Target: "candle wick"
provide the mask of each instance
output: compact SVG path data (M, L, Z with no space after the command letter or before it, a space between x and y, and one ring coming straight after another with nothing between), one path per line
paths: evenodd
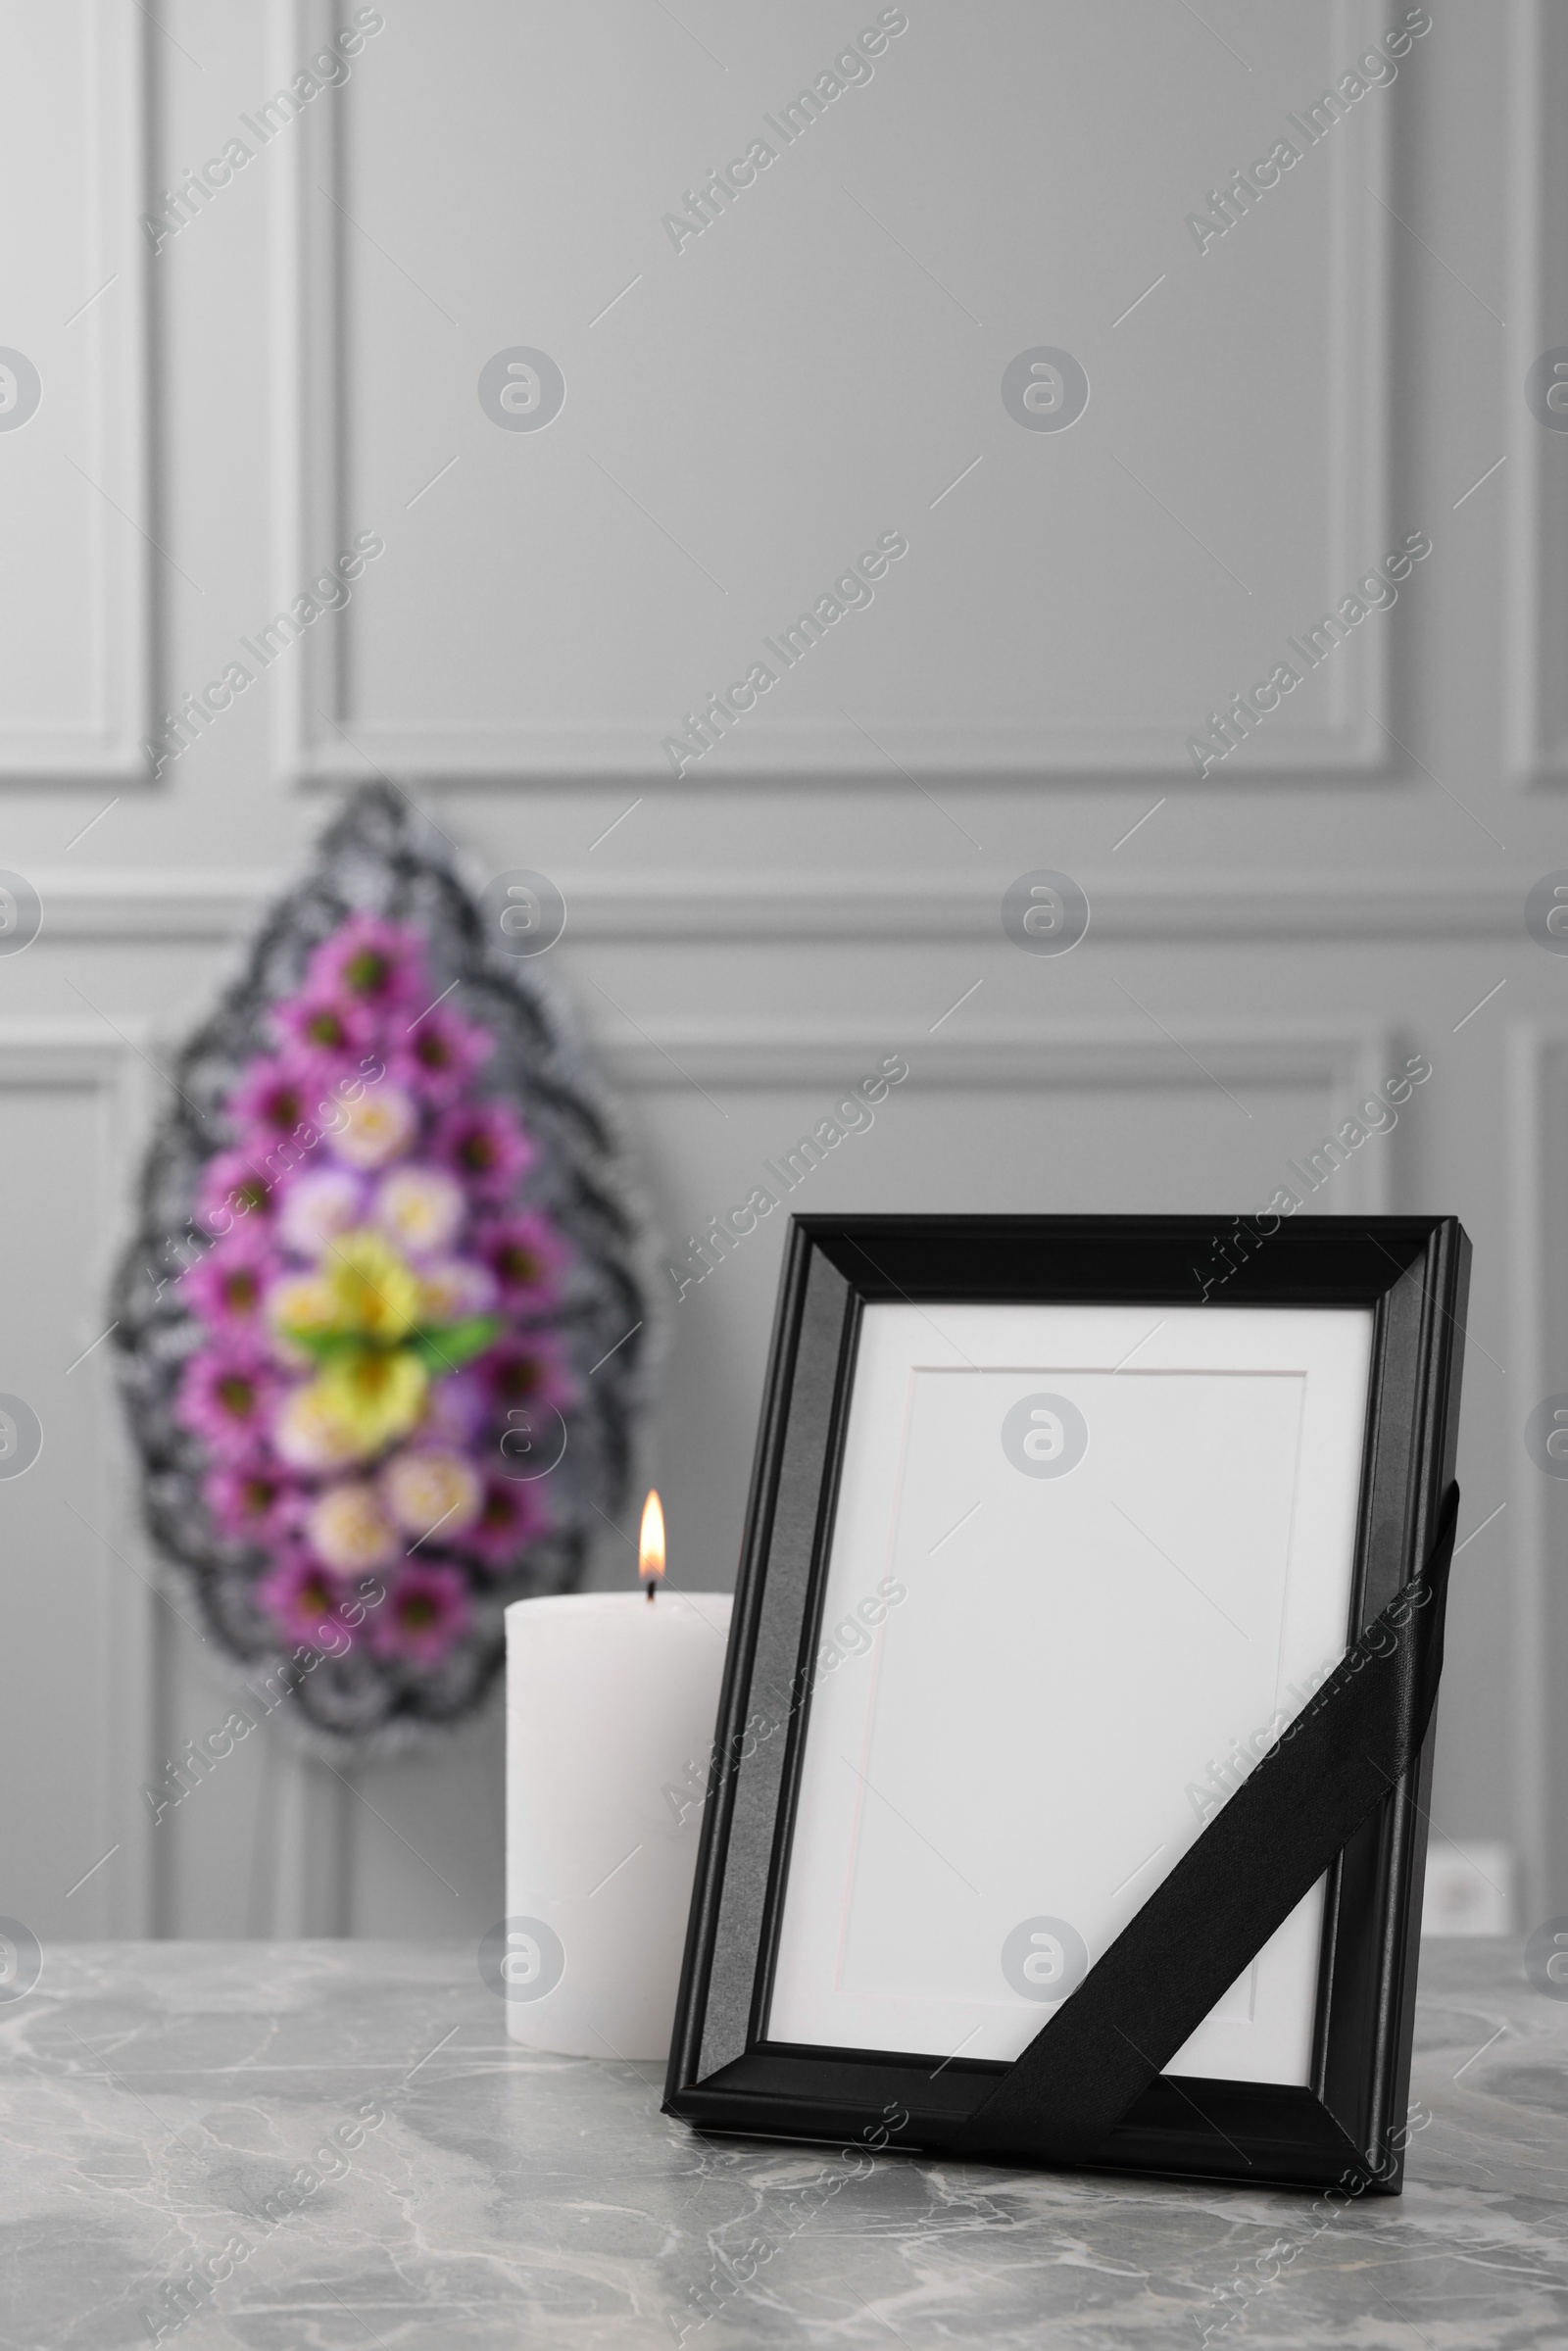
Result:
M651 1577L645 1580L646 1596L650 1604L654 1602L658 1579Z

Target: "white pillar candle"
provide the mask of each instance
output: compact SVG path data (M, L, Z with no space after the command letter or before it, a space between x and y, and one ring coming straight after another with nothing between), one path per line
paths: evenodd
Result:
M642 1592L570 1595L517 1601L508 1607L507 1922L496 1960L512 2038L567 2055L658 2061L667 2056L732 1605L730 1594L660 1591L651 1601Z

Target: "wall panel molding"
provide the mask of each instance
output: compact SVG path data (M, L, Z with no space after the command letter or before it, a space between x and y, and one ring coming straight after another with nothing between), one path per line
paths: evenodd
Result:
M149 253L137 220L148 200L149 19L116 0L76 0L85 22L88 82L84 111L87 236L57 272L59 286L80 287L83 310L62 324L35 354L45 385L39 415L24 432L48 424L52 387L82 364L92 386L89 429L81 445L53 451L41 434L20 454L50 469L85 503L87 532L80 593L72 603L93 704L93 717L71 723L26 717L21 710L26 686L13 687L0 727L0 781L147 783L141 741L151 730L154 704L155 608L149 388ZM8 553L12 565L24 564L25 548L14 541ZM52 0L50 17L70 1Z
M280 173L274 218L279 498L276 593L279 610L354 526L342 491L352 356L343 341L356 311L345 276L364 251L347 226L357 213L340 108L321 107L297 123L286 172ZM346 709L350 628L363 624L365 610L305 632L279 679L275 758L284 780L307 786L355 783L387 768L427 789L480 783L644 781L668 774L658 748L668 713L634 722L394 725ZM1337 138L1319 166L1330 183L1331 294L1324 324L1333 454L1325 500L1331 511L1323 604L1343 596L1359 567L1381 559L1391 518L1389 464L1393 119L1381 103L1359 114L1352 136ZM1201 716L1195 701L1155 726L1113 719L1087 728L1021 725L977 710L942 724L880 724L876 749L850 722L813 715L755 723L727 741L699 778L704 785L885 782L898 769L952 787L1088 775L1194 782L1186 739ZM1386 629L1360 631L1331 670L1325 717L1294 725L1289 711L1239 749L1224 769L1227 783L1257 776L1391 778L1396 771L1389 738L1391 647ZM1328 0L1326 52L1347 62L1384 27L1368 0ZM278 11L278 70L332 23L331 0L292 0ZM1216 676L1203 691L1220 701L1237 683Z
M96 1609L80 1632L89 1646L69 1674L55 1660L42 1667L77 1704L72 1735L93 1739L94 1821L72 1824L73 1863L78 1839L83 1870L116 1847L113 1857L59 1911L55 1935L138 1936L151 1932L155 1906L151 1818L139 1799L139 1774L149 1773L155 1744L156 1575L140 1534L110 1371L101 1347L74 1375L89 1384L101 1441L91 1477L74 1498L81 1524L62 1520L61 1539L96 1543ZM96 1313L111 1246L118 1248L124 1221L123 1172L141 1142L147 1100L144 1029L132 1019L121 1039L96 1019L8 1018L0 1022L0 1110L22 1094L85 1094L95 1102L98 1135L98 1215L94 1233L77 1237L95 1283L89 1311ZM61 1329L61 1345L87 1348L97 1335L74 1313Z
M61 1534L98 1545L97 1605L91 1628L93 1682L78 1670L69 1678L76 1696L93 1691L77 1718L95 1739L96 1807L90 1834L73 1826L72 1839L92 1844L80 1867L114 1851L44 1935L134 1937L179 1931L172 1887L177 1867L178 1813L156 1826L140 1792L179 1751L180 1741L226 1712L237 1694L175 1616L195 1613L174 1570L163 1564L140 1527L136 1464L122 1426L106 1347L100 1344L74 1376L91 1380L102 1442L91 1484L73 1497L80 1522L64 1519ZM90 1269L94 1314L128 1214L130 1178L138 1160L165 1053L149 1023L117 1013L118 1036L102 1018L0 1019L0 1112L18 1093L88 1093L99 1105L100 1206ZM269 1817L244 1932L266 1937L347 1933L350 1786L299 1752L275 1724L263 1729ZM73 1322L62 1336L73 1347L89 1346L98 1333ZM192 1688L207 1690L206 1713L188 1712Z
M1297 1086L1322 1091L1325 1129L1380 1085L1396 1064L1395 1035L1384 1025L1179 1019L1167 1029L1135 1017L1060 1019L1047 1023L969 1021L941 1037L912 1035L902 1011L883 1022L657 1021L629 1036L614 1028L596 1039L599 1058L612 1082L629 1094L711 1088L842 1090L893 1052L907 1058L910 1089L1035 1091ZM1384 1214L1390 1198L1391 1152L1362 1148L1340 1168L1324 1204L1331 1213ZM1301 1151L1316 1149L1323 1134L1301 1133Z
M1145 1087L1215 1083L1320 1086L1335 1102L1380 1086L1397 1047L1388 1026L1283 1019L1240 1020L1176 1016L1163 1027L1137 1015L1016 1021L960 1020L945 1035L919 1034L905 1006L880 1019L660 1018L630 1029L612 1010L596 1028L596 1052L617 1083L636 1091L673 1090L690 1083L761 1090L847 1085L889 1053L904 1053L920 1084L950 1088Z
M859 1014L854 1021L798 1019L655 1020L626 1038L616 1032L599 1048L629 1083L645 1089L676 1088L686 1072L719 1085L765 1088L851 1081L859 1062L901 1051L921 1083L959 1087L1026 1083L1036 1086L1206 1083L1203 1065L1238 1083L1321 1084L1340 1090L1379 1082L1391 1045L1384 1028L1289 1021L1226 1021L1205 1017L1177 1018L1164 1030L1135 1015L1002 1022L960 1018L942 1036L912 1034L906 1009L878 1022Z
M1548 17L1542 0L1513 0L1510 98L1512 168L1508 222L1513 283L1509 305L1516 324L1505 384L1507 440L1511 446L1507 568L1510 613L1506 728L1510 764L1518 779L1535 785L1568 785L1568 552L1561 543L1568 520L1568 435L1549 434L1525 405L1525 373L1544 349L1568 345L1568 315L1556 239L1547 237L1547 222L1560 220L1568 186L1558 155L1561 142L1547 109L1560 100L1560 80L1552 82L1548 39L1560 60L1565 44L1557 11Z
M1525 1871L1523 1898L1527 1917L1540 1918L1559 1908L1568 1888L1568 1840L1558 1802L1560 1743L1552 1737L1561 1685L1560 1640L1550 1599L1559 1576L1560 1524L1548 1518L1549 1484L1523 1453L1524 1420L1542 1396L1568 1387L1568 1356L1562 1337L1568 1293L1554 1270L1560 1251L1560 1202L1568 1200L1568 1024L1517 1022L1507 1034L1507 1112L1512 1357L1519 1371L1509 1405L1510 1494L1513 1609L1510 1698L1515 1780L1514 1834Z
M717 943L995 941L1001 938L1000 900L1012 875L949 877L927 870L858 877L757 869L711 874L559 870L554 876L568 904L567 943L698 945ZM1205 944L1304 941L1524 941L1523 892L1509 881L1414 872L1381 881L1276 872L1224 879L1175 872L1137 878L1087 871L1079 876L1093 906L1090 939ZM195 945L238 942L287 885L287 874L171 868L165 865L145 871L38 869L30 876L44 903L43 944L66 941Z

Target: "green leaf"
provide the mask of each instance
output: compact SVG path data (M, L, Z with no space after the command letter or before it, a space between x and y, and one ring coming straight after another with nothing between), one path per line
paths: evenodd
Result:
M283 1335L290 1344L308 1353L320 1363L350 1347L364 1344L342 1334L311 1333L282 1325Z
M412 1343L415 1350L429 1370L436 1374L456 1369L485 1351L494 1342L501 1330L500 1319L494 1316L479 1316L449 1325L431 1327L415 1334Z

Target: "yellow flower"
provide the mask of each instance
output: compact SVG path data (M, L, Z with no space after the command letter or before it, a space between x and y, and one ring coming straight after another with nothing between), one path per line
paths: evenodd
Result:
M332 1357L312 1387L324 1413L352 1438L356 1457L367 1458L413 1430L423 1416L430 1376L416 1355L406 1349L350 1348Z
M393 1346L406 1337L417 1318L420 1302L419 1280L404 1258L381 1235L363 1227L328 1245L320 1276L332 1298L332 1321L326 1328L338 1333L365 1338L382 1346Z

